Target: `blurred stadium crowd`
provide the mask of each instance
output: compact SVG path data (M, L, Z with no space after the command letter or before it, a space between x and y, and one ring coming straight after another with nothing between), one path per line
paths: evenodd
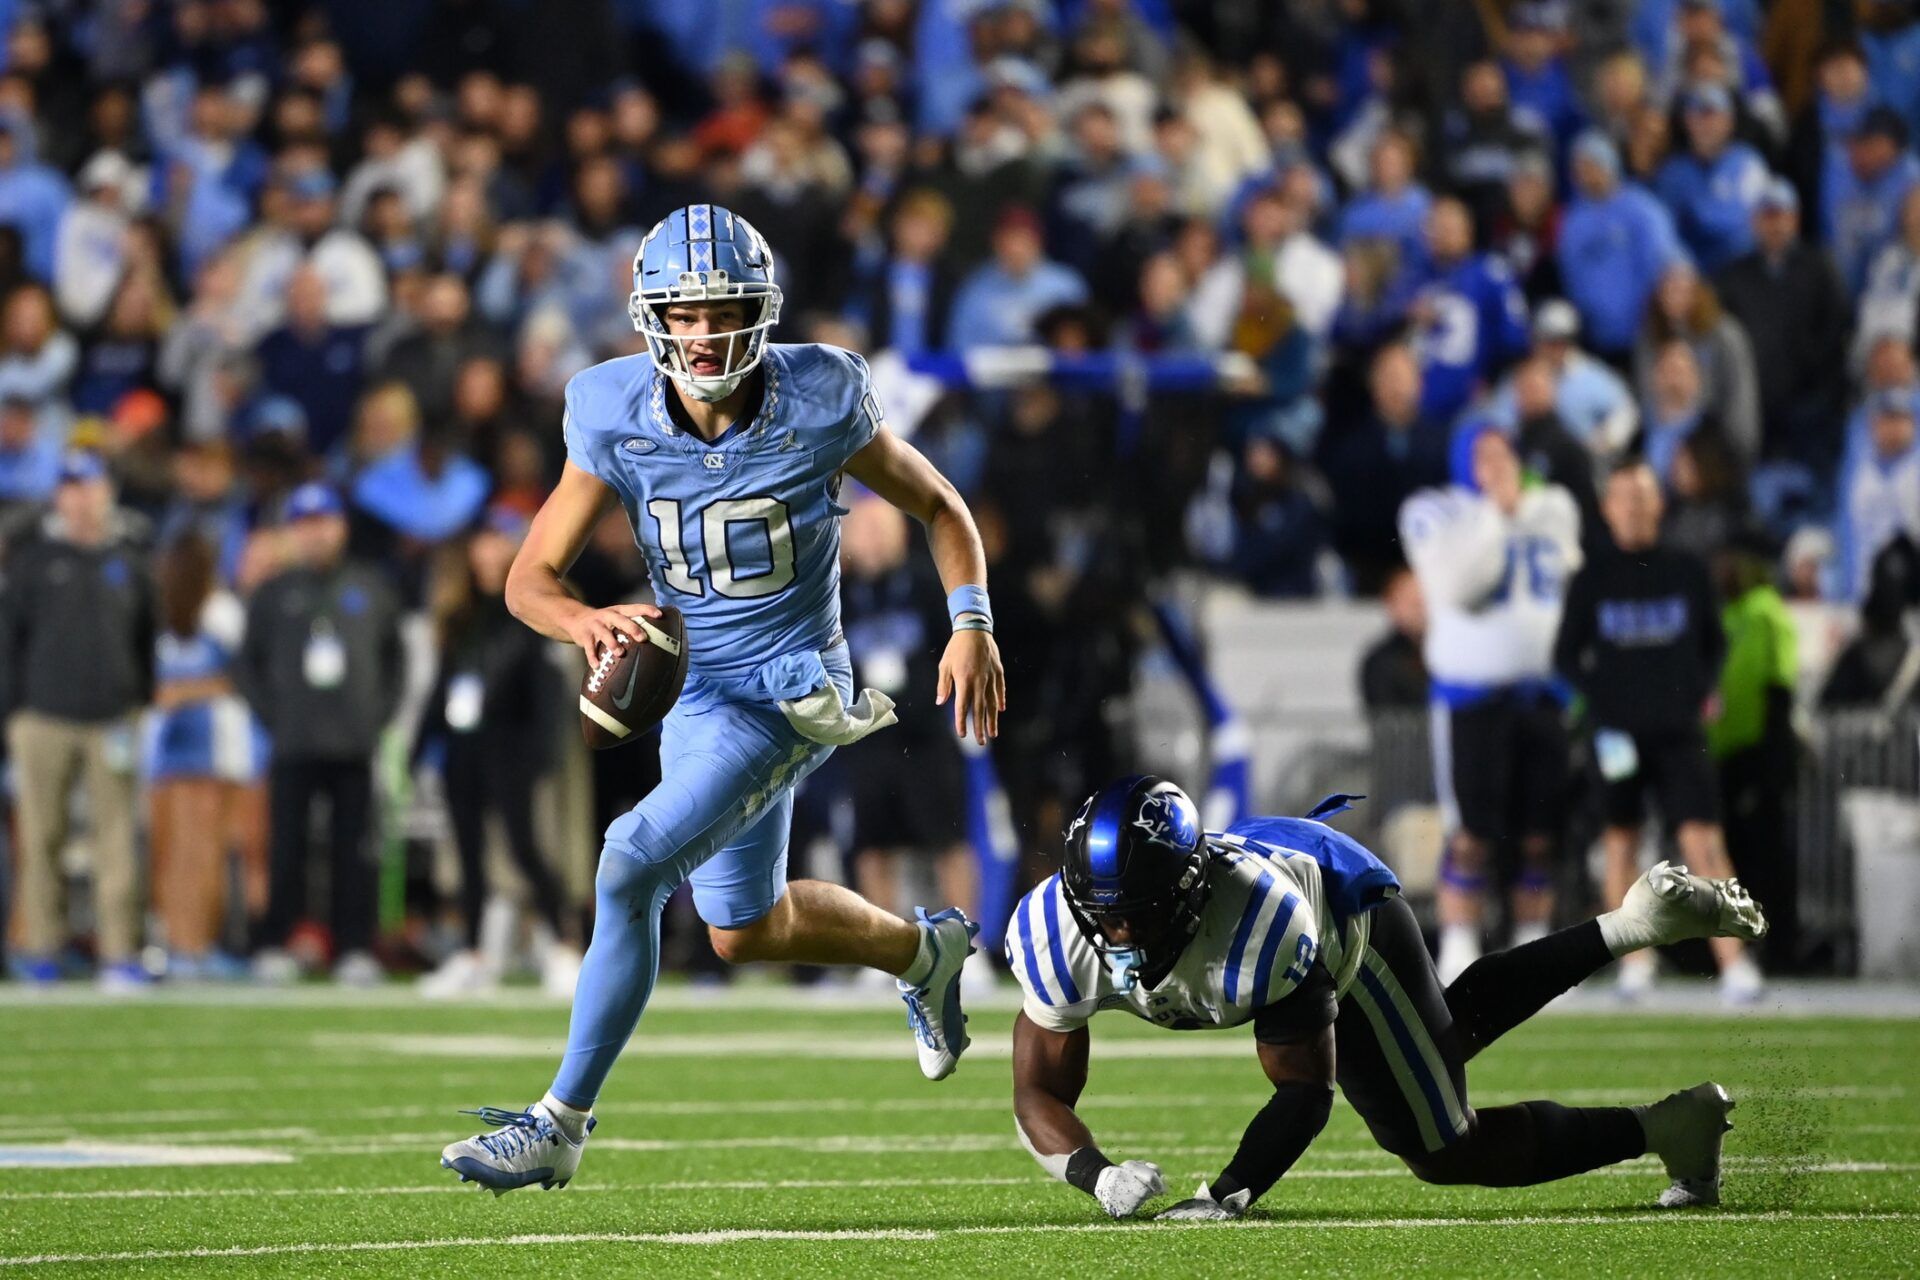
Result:
M376 907L417 901L378 877L366 843L412 772L439 775L463 868L452 941L420 952L485 953L487 813L497 814L546 937L574 937L580 861L534 794L570 728L565 677L499 602L505 563L562 462L558 405L567 378L594 361L643 349L625 314L633 251L656 218L695 199L728 206L760 227L778 254L787 341L825 340L868 352L888 413L969 495L986 535L1014 705L996 757L1016 826L1036 845L1072 798L1127 761L1112 709L1133 680L1139 601L1172 571L1194 571L1263 597L1370 596L1398 580L1402 501L1457 474L1454 440L1492 423L1582 508L1585 541L1604 540L1596 499L1612 461L1644 455L1666 493L1666 541L1704 556L1739 541L1789 599L1866 600L1884 550L1920 533L1916 312L1920 299L1920 18L1908 0L1287 0L384 0L380 3L0 1L0 510L6 553L4 678L14 802L11 968L31 980L70 970L61 858L75 789L89 818L97 959L110 983L142 983L141 946L164 943L176 973L233 971L249 947L275 977L331 951L343 979L373 979ZM958 847L965 767L926 701L942 611L904 528L859 504L848 528L848 629L867 684L910 690L905 727L841 774L857 805L847 849ZM617 522L595 541L575 577L589 600L626 599L645 571ZM1897 620L1916 577L1903 559L1875 604L1896 640L1850 667L1871 704L1903 673ZM591 810L614 813L646 787L640 752L593 761ZM307 924L310 865L329 868L327 926ZM407 636L438 657L409 697ZM405 703L407 730L382 758L382 731ZM892 871L875 856L863 881L885 896ZM903 785L932 778L925 807L901 802Z

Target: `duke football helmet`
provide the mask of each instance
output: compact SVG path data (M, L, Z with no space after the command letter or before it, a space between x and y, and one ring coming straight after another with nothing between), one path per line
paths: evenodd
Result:
M1208 890L1206 871L1209 856L1198 811L1192 800L1175 784L1155 776L1137 775L1110 783L1085 801L1065 833L1062 883L1066 902L1085 938L1104 959L1122 992L1139 980L1151 987L1165 976L1198 929Z
M717 205L695 204L676 210L654 226L643 240L633 260L634 287L627 310L635 329L644 335L656 367L698 399L710 402L728 397L763 359L770 330L778 321L782 298L772 253L763 236L744 219ZM716 335L676 335L668 331L664 315L669 303L707 303L740 300L747 310L748 322L740 329ZM717 343L723 352L719 373L695 374L686 349L694 341Z

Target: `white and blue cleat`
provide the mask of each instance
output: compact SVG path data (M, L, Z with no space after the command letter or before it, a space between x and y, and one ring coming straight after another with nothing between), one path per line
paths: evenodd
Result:
M537 1102L522 1113L489 1106L461 1113L480 1117L495 1130L450 1144L442 1150L441 1165L458 1173L462 1182L477 1182L497 1195L536 1183L549 1190L566 1186L578 1167L586 1141L598 1121L589 1116L585 1134L577 1143L569 1138L542 1104Z
M955 907L930 915L922 908L915 909L918 921L929 932L935 961L924 984L916 986L902 979L896 981L907 1010L908 1026L915 1036L920 1067L928 1080L941 1080L952 1074L970 1042L961 1003L961 977L966 960L975 950L973 939L980 928Z

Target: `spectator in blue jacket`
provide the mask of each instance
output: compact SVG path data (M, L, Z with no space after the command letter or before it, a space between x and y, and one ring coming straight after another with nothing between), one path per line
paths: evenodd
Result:
M1567 15L1564 6L1547 0L1532 0L1510 10L1509 33L1502 63L1512 104L1552 136L1555 160L1561 159L1585 117L1567 63L1566 46Z
M1484 383L1525 352L1528 340L1526 304L1509 269L1498 258L1474 252L1473 223L1464 202L1448 196L1435 202L1427 220L1428 277L1415 298L1410 314L1415 326L1415 346L1422 369L1421 414L1433 422L1451 422Z
M326 317L327 284L311 266L303 266L294 273L287 286L286 323L265 336L257 350L261 381L266 389L294 400L306 414L309 448L323 455L347 432L366 371L364 352L368 326L329 324Z
M1906 149L1908 135L1904 120L1891 108L1876 105L1865 113L1847 139L1847 166L1838 176L1823 216L1825 238L1851 294L1857 296L1863 287L1872 257L1897 231L1900 207L1908 191L1920 180L1920 160Z
M1751 249L1753 241L1752 214L1771 176L1759 152L1734 137L1735 120L1731 96L1723 86L1711 84L1696 87L1687 94L1683 116L1688 147L1665 162L1655 180L1655 191L1674 217L1680 236L1703 270L1715 271Z
M33 122L11 111L0 111L0 223L17 227L22 240L25 265L35 280L51 281L58 225L71 197L70 185L58 170L37 160Z
M1910 4L1880 0L1861 6L1866 12L1859 35L1860 46L1868 65L1870 78L1878 98L1900 114L1910 133L1920 127L1920 22Z
M1557 250L1566 293L1580 313L1592 348L1603 355L1618 359L1632 346L1649 297L1667 266L1686 258L1671 218L1664 207L1643 189L1621 181L1619 152L1606 134L1589 130L1574 146L1574 174L1577 191L1562 223Z
M1404 320L1406 309L1424 268L1424 223L1432 201L1427 189L1414 181L1414 149L1408 137L1389 128L1375 140L1370 156L1370 187L1344 206L1338 224L1338 245L1345 261L1347 288L1335 325L1335 337L1342 343L1365 346L1377 342Z
M994 230L993 261L977 269L959 289L948 328L949 340L962 347L1022 345L1034 341L1034 322L1042 314L1058 306L1082 304L1087 298L1087 286L1080 276L1064 265L1044 259L1040 220L1030 209L1015 207L1003 212Z

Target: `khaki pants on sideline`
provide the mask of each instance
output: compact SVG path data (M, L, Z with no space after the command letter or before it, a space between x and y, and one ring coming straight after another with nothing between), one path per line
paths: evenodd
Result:
M132 958L138 948L141 910L135 850L135 773L130 750L119 760L110 740L117 734L131 744L132 721L76 722L25 711L17 713L7 723L7 741L17 787L18 836L15 872L15 940L22 954L53 957L66 942L64 904L58 858L68 834L71 789L83 775L91 815L94 888L100 958L108 963Z

